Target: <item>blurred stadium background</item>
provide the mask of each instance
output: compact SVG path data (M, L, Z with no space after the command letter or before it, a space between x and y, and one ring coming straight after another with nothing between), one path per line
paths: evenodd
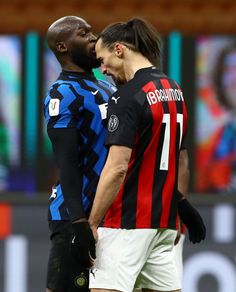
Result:
M134 16L146 17L158 30L163 37L163 51L162 58L163 70L181 84L187 102L189 115L189 136L188 141L190 157L191 178L189 200L198 207L207 225L207 240L199 245L191 245L186 239L184 251L184 292L236 292L236 207L236 45L236 0L121 0L117 1L105 0L33 0L0 0L0 7L0 292L44 292L46 268L49 244L49 235L47 227L47 202L51 187L57 177L50 145L45 133L42 106L47 87L57 76L60 69L54 57L46 47L44 36L48 26L56 19L65 15L77 15L86 19L93 27L94 32L98 32L111 22L126 20ZM231 98L230 105L225 102L226 97Z

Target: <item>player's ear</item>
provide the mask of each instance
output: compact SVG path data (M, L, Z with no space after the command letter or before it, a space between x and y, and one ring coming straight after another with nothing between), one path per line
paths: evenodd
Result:
M121 58L123 54L124 48L123 44L119 43L116 43L114 47L115 53L117 57Z
M63 42L58 42L57 41L56 46L57 51L63 53L68 51L66 44Z

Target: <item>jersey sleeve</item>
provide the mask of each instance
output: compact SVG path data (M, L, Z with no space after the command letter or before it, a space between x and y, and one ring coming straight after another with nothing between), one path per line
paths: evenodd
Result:
M44 108L44 112L47 128L75 128L78 122L79 113L82 107L82 104L79 104L79 99L77 97L76 93L73 88L69 84L63 83L61 84L55 83L51 88L48 95L45 100Z
M108 107L107 134L106 145L119 145L128 147L132 149L135 142L135 138L137 133L138 124L139 124L143 109L142 103L142 96L139 100L136 96L132 96L120 95L118 90L109 100Z
M77 126L81 116L80 111L82 107L79 103L75 90L70 84L59 80L51 87L45 101L45 108L44 110L48 135L51 141L54 155L59 171L59 178L61 185L63 194L71 221L85 217L82 202L82 177L83 179L78 152L79 144Z
M53 150L57 165L59 169L59 179L61 184L62 190L71 221L85 217L82 201L82 179L83 181L82 165L80 162L78 154L78 143L77 130L74 128L58 129L60 128L52 128L48 130L48 134L52 144Z

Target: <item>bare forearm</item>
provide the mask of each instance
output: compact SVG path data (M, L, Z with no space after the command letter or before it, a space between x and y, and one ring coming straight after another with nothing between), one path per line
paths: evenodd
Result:
M189 175L189 171L187 170L183 172L181 172L183 173L179 172L179 176L181 176L181 179L179 179L178 183L178 187L179 191L184 195L185 198L187 196L188 192Z
M125 170L118 170L120 169L110 167L109 164L106 164L102 172L97 189L96 194L91 212L89 219L90 224L91 226L95 226L97 227L105 215L105 214L108 209L112 204L115 199L116 196L119 191L122 184L124 180L126 172Z
M190 174L189 167L188 154L186 149L182 150L181 150L180 154L179 163L178 184L178 190L182 193L184 197L186 197L188 193L189 182L189 178Z
M131 155L132 150L129 148L124 146L112 145L109 150L108 157L100 178L97 189L92 209L89 219L90 225L96 228L99 224L105 215L105 214L108 209L112 204L115 198L119 191L124 180L128 169L128 165Z

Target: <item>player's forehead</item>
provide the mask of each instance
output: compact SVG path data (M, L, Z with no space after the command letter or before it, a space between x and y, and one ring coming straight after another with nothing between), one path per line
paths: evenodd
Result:
M74 24L74 26L78 29L82 29L91 30L91 25L86 22L86 21L82 19L78 19Z
M102 39L100 37L96 43L95 48L97 56L98 57L102 57L108 50L108 49L103 43Z

